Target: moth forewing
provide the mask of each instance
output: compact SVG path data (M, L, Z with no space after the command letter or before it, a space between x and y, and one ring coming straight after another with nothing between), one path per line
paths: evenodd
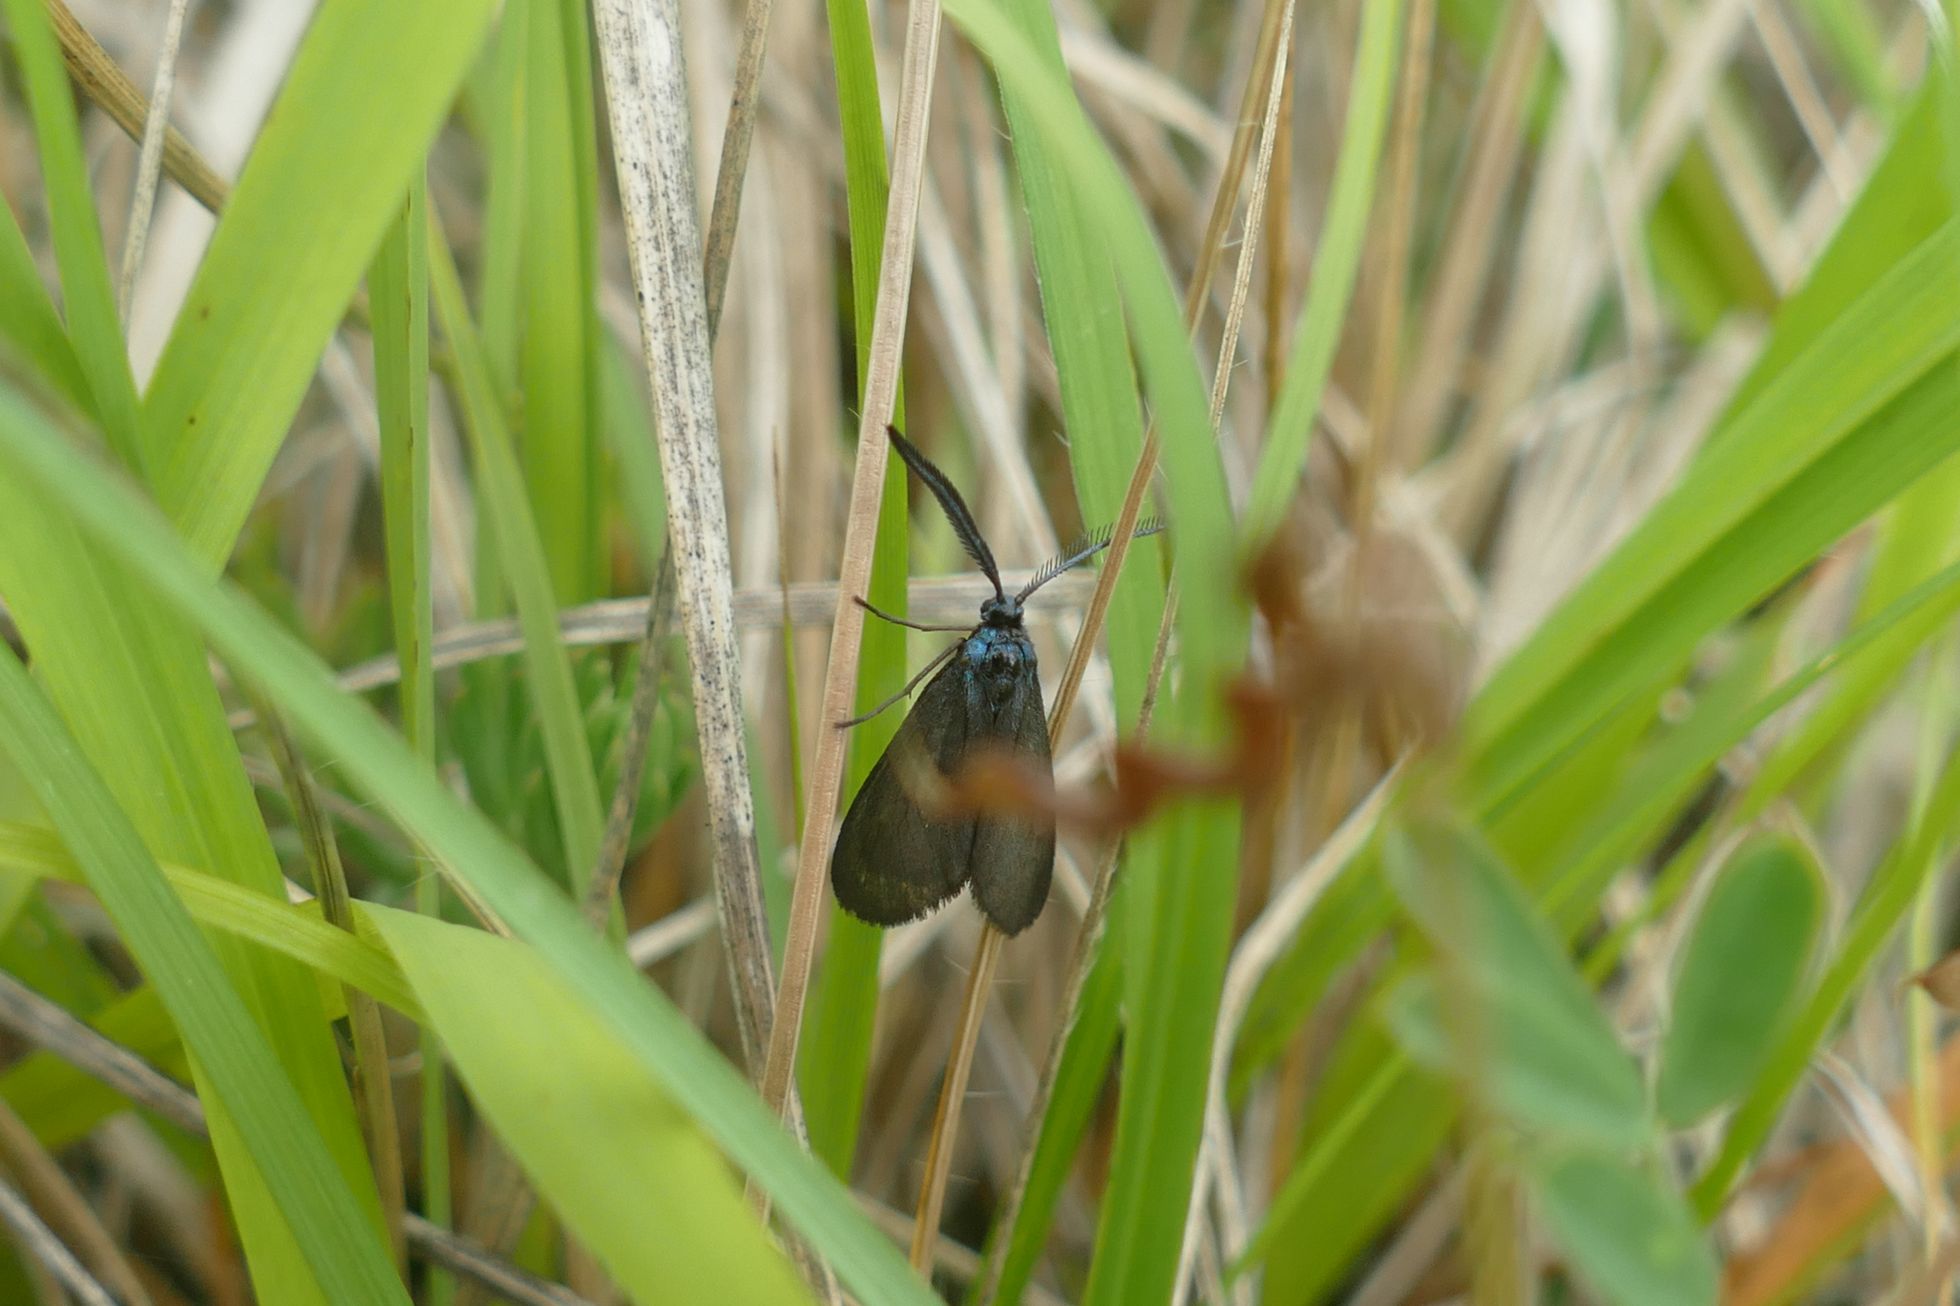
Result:
M957 894L967 881L973 835L973 819L932 819L916 798L917 788L906 783L906 771L922 768L938 775L965 755L967 734L963 678L957 656L929 682L859 790L843 820L832 861L831 884L841 906L870 925L892 926L916 919Z

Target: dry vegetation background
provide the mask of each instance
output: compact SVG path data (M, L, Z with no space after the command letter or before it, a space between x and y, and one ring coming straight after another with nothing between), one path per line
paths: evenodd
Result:
M513 1301L921 1300L893 1245L909 1241L948 1299L1110 1302L1941 1302L1960 1255L1944 1174L1960 1087L1936 963L1952 934L1942 875L1960 803L1950 620L1956 604L1960 134L1950 11L1928 0L992 0L899 4L469 0L457 10L365 0L74 0L68 26L7 0L0 57L0 183L18 229L0 250L0 601L36 680L0 673L0 1004L15 1059L0 1075L0 1299L31 1302L466 1301L494 1275ZM938 645L860 624L844 585L927 621L967 621L984 592L928 499L878 465L889 415L948 470L1010 573L1141 505L1173 528L1132 547L1106 621L1084 572L1030 604L1048 698L1082 677L1054 754L1064 792L1100 792L1148 700L1166 767L1230 751L1227 686L1256 687L1275 734L1249 768L1132 833L1068 824L1046 915L1004 946L964 901L882 936L837 914L820 879L838 785L849 797L899 713L840 743L827 722L886 695ZM214 1149L181 1087L120 1078L76 1016L247 1122ZM282 649L276 625L407 736L383 740ZM787 1084L793 1052L806 1137L846 1197L763 1116ZM262 1062L218 1065L233 1015L267 1030ZM292 1112L254 1127L247 1087L287 1074ZM324 900L342 869L357 906L287 908L278 875ZM776 1202L779 1256L730 1170ZM153 95L183 138L138 148ZM219 567L270 621L227 616ZM1161 437L1164 460L1139 506L1131 471Z

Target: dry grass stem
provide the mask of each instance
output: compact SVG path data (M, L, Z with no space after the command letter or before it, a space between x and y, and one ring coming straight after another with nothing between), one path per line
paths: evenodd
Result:
M658 700L662 670L661 647L665 641L674 580L671 550L662 552L636 657L636 673L625 737L621 745L620 771L608 810L598 861L588 887L583 909L595 930L604 930L616 898L644 776L652 720Z
M71 76L90 99L102 107L133 141L144 139L148 103L111 57L104 51L61 0L45 0ZM215 212L223 207L229 186L210 168L174 127L167 128L163 149L163 169L206 209Z
M743 17L742 33L706 238L703 277L708 335L712 341L718 332L756 120L760 105L760 82L774 0L748 0Z
M405 1188L400 1139L387 1046L378 1002L369 994L348 983L343 989L354 1050L354 1091L356 1106L396 1266L405 1273L407 1261L403 1231ZM350 934L358 933L352 901L332 825L319 800L317 787L287 728L261 697L254 701L261 731L270 747L304 845L316 895L326 922Z
M20 1192L10 1184L0 1180L0 1220L12 1233L17 1244L56 1279L72 1300L80 1306L117 1306L115 1299L82 1265L49 1227L40 1219Z
M642 335L643 359L652 386L682 619L692 667L703 780L715 845L715 882L743 1046L753 1075L760 1071L770 1031L770 951L762 907L731 595L732 584L702 270L687 104L677 13L673 1L647 6L602 0L593 9Z
M49 1225L73 1247L95 1277L111 1289L124 1306L150 1306L152 1299L118 1243L105 1227L92 1206L11 1106L0 1100L0 1156L4 1156L5 1166L37 1209L45 1213Z
M825 881L842 779L845 736L832 724L850 718L864 616L853 600L868 591L872 548L888 450L885 430L895 403L910 292L933 78L942 20L937 0L915 0L908 11L879 287L867 363L854 470L828 664L780 982L762 1086L764 1101L780 1112L789 1098L804 1006L823 907Z
M910 1245L911 1265L923 1275L928 1275L937 1258L936 1247L946 1181L957 1136L966 1085L970 1077L974 1053L1005 936L989 924L983 926L971 965L952 1044L946 1060L944 1078L928 1140L924 1172Z
M155 78L143 126L136 177L118 284L118 310L125 323L128 319L131 295L144 252L168 131L169 106L173 88L179 46L188 0L170 0L162 39L159 46Z

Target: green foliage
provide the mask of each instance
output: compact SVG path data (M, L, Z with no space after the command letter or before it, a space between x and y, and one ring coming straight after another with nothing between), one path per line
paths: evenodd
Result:
M1676 1126L1689 1124L1745 1087L1761 1067L1799 990L1823 918L1824 894L1820 871L1800 847L1786 840L1772 840L1745 847L1721 870L1698 914L1676 977L1668 1029L1662 1048L1655 1096L1662 1116Z

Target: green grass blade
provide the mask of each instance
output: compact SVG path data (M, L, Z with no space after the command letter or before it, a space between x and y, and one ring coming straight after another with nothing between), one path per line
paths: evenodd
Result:
M0 339L52 389L79 411L95 414L93 397L65 329L41 281L40 273L11 207L0 204Z
M202 1094L225 1109L212 1117L214 1129L234 1129L305 1262L291 1281L262 1282L262 1289L284 1297L310 1289L333 1302L408 1302L368 1212L354 1196L261 1033L186 909L171 892L143 842L16 658L0 652L0 739L62 834L143 971L152 980L193 1055ZM234 1203L251 1195L234 1184Z
M879 992L877 972L883 932L859 921L831 903L828 941L811 993L799 1050L799 1081L813 1151L842 1179L851 1173L870 1062ZM862 389L868 365L889 189L889 172L870 19L864 0L827 0L845 166L858 385ZM908 556L908 473L900 461L887 465L874 541L868 599L886 612L906 615ZM855 708L867 712L907 680L907 642L904 629L874 620L864 623ZM903 719L897 707L854 728L845 778L845 802L852 799ZM894 398L893 425L906 425L902 375Z
M104 431L122 459L140 472L146 466L136 392L116 306L117 302L92 196L69 80L44 4L36 0L5 0L5 8L32 109L68 326L78 364L86 377Z
M357 987L414 1019L420 1007L393 959L373 942L327 924L315 906L303 906L273 899L199 870L165 864L161 869L189 913L199 923L254 942L284 954L334 980ZM75 859L50 830L14 822L0 822L0 866L25 876L89 883Z
M430 765L435 759L434 679L431 658L433 627L429 527L430 517L428 237L426 180L415 177L369 271L370 312L373 341L387 576L395 652L402 669L397 695L402 732L409 748ZM449 1123L441 1047L427 1026L418 1037L421 1214L442 1227L451 1225ZM440 880L426 875L415 882L416 909L434 918L441 913ZM453 1296L454 1282L447 1273L432 1270L426 1294L431 1306L444 1306Z
M768 1191L785 1217L828 1258L849 1290L867 1303L928 1303L933 1300L889 1242L860 1215L847 1191L789 1138L742 1078L673 1005L588 929L575 906L480 815L459 803L378 719L337 690L331 672L310 651L228 587L218 584L157 514L124 485L65 446L41 416L11 391L0 387L0 484L18 482L55 506L202 634L232 665L251 675L287 714L296 732L430 851L443 867L544 955L555 972L733 1159Z
M146 393L143 418L161 501L209 566L226 557L315 370L321 353L424 158L496 7L493 0L348 0L323 7L312 23L206 252Z
M1056 366L1075 488L1083 521L1092 527L1117 519L1143 442L1142 420L1116 276L1106 245L1066 180L1051 149L1034 126L1022 97L1004 84L1002 98L1022 194L1027 210L1043 313ZM1123 569L1107 615L1106 636L1118 720L1127 724L1137 720L1165 599L1161 571L1142 555ZM1011 0L1003 6L1058 79L1065 74L1058 31L1047 0Z
M1231 934L1239 813L1230 803L1191 803L1152 823L1133 840L1125 903L1130 945L1125 970L1130 1021L1108 1200L1103 1207L1087 1301L1100 1303L1166 1300L1173 1280L1202 1122L1208 1067L1190 1049L1209 1047ZM1164 437L1163 455L1178 575L1189 578L1178 620L1180 678L1176 695L1161 711L1159 737L1175 746L1205 747L1223 735L1223 684L1242 662L1248 639L1248 614L1236 577L1236 539L1203 386L1161 251L1123 175L1085 118L1070 88L993 0L954 0L945 10L987 58L1006 92L1017 96L1104 243L1115 266L1146 390Z
M1020 1214L1011 1229L994 1228L992 1238L1006 1237L996 1302L1021 1302L1044 1247L1055 1209L1105 1085L1111 1059L1116 1054L1122 987L1122 912L1112 911L1081 997L1076 1021L1069 1034L1047 1112L1036 1125L1035 1153Z
M430 580L427 200L425 183L417 177L389 230L369 273L377 413L381 440L381 481L390 608L396 654L402 669L398 688L403 734L420 756L434 757L434 703L431 655L433 620Z
M490 934L378 908L371 915L414 985L475 1101L583 1246L598 1254L613 1279L636 1301L780 1303L807 1301L796 1274L747 1206L738 1183L718 1154L638 1059L529 947ZM567 1085L604 1086L602 1091L582 1094L578 1111L562 1111Z
M601 501L597 352L600 342L596 310L596 210L591 77L584 0L519 0L530 9L526 50L523 138L526 150L521 259L522 318L518 377L525 400L518 435L527 488L556 596L565 604L587 601L603 592L601 544L605 519Z
M465 305L460 280L447 245L431 225L430 276L436 315L455 356L460 406L476 468L480 517L487 517L524 636L527 683L536 702L551 786L556 802L567 883L580 888L594 869L602 830L602 810L595 771L568 655L557 634L557 606L546 558L481 345Z

